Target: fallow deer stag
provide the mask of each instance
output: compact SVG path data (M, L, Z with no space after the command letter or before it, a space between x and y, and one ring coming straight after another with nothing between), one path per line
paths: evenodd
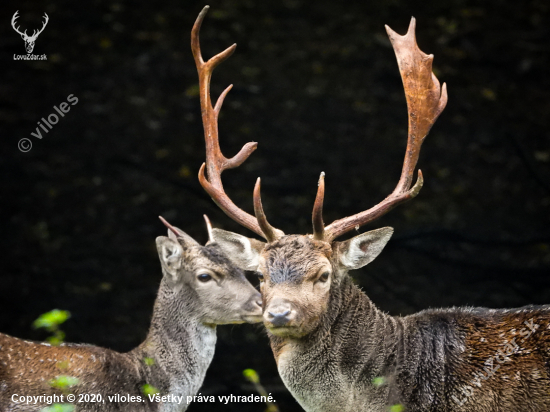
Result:
M211 241L204 247L179 229L163 221L169 229L167 237L157 237L156 242L162 268L163 276L154 308L150 329L146 340L131 352L122 353L89 345L65 344L60 346L31 342L0 334L0 412L37 412L49 402L47 396L64 394L48 383L60 375L75 377L80 381L70 390L76 398L77 411L95 412L116 411L140 412L151 411L184 411L202 384L207 369L213 358L216 340L216 324L255 323L261 321L261 300L259 292L247 281L243 273L223 255L218 245ZM150 399L143 387L147 384L159 390L160 401ZM213 231L207 219L209 234ZM34 396L28 404L24 400Z
M256 147L250 142L235 158L228 160L221 154L218 143L217 116L229 88L224 91L213 108L210 101L209 84L212 70L235 50L235 45L204 63L200 53L198 33L206 12L206 7L200 14L192 30L192 48L200 79L200 95L206 143L206 178L204 163L199 172L199 182L226 214L265 239L267 243L222 230L213 229L214 239L234 262L244 269L257 271L260 277L263 302L263 321L269 333L271 344L282 380L303 408L309 412L378 411L398 410L413 411L474 411L479 412L550 411L550 306L528 307L512 310L493 310L481 308L457 308L425 311L405 317L394 317L380 311L350 279L347 271L363 267L377 257L391 237L393 229L388 227L373 230L338 243L336 238L381 216L397 205L416 196L423 183L421 171L413 186L413 176L422 142L448 101L445 84L441 87L432 70L433 56L424 54L416 45L414 17L406 35L400 36L386 26L398 63L407 100L409 123L408 142L401 176L394 191L378 205L352 216L338 220L325 227L321 216L325 186L322 173L313 210L313 235L286 235L269 224L262 209L259 178L254 191L255 218L237 207L224 192L220 177L223 170L241 164Z

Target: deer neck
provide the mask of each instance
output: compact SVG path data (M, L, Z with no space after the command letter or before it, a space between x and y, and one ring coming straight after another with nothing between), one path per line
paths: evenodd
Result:
M184 397L184 401L180 406L184 409L177 409L174 403L175 410L185 410L185 400L187 396L192 396L198 392L214 354L216 339L216 325L207 325L199 321L198 305L194 300L194 295L192 291L188 291L185 298L168 286L163 278L154 307L151 324L148 335L144 342L130 353L139 363L141 372L146 382L162 392Z
M306 411L354 410L357 406L355 398L359 392L367 392L361 394L370 405L377 404L376 398L385 403L390 395L380 390L368 393L370 388L374 389L372 382L376 377L394 376L396 361L402 345L404 327L401 319L392 317L378 309L366 295L345 275L339 285L333 288L328 306L330 310L323 316L319 327L312 333L301 339L283 338L271 335L270 339L280 374L285 384Z

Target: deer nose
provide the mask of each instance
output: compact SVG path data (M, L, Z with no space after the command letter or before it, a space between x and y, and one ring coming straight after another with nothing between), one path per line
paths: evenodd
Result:
M273 304L268 308L266 317L268 322L274 326L279 327L284 326L290 322L291 314L291 309L290 305L286 302L278 302Z
M290 314L290 310L286 310L285 312L279 313L268 312L269 318L270 321L272 325L276 327L280 327L286 325L289 321L289 317L288 319L287 315Z

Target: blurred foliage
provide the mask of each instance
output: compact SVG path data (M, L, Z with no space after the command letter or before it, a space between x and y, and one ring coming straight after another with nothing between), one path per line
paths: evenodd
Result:
M152 366L155 365L155 360L152 358L148 357L144 357L143 360L144 364L148 366Z
M43 314L38 317L33 323L33 327L38 328L45 328L49 331L53 331L57 329L59 325L60 325L70 318L70 311L55 309L51 311Z
M60 375L55 378L49 381L48 382L49 385L54 388L60 389L64 391L73 387L79 384L79 379L75 377L64 375Z
M387 380L383 377L375 377L374 379L373 377L372 383L375 387L379 387L383 385L386 381Z
M65 337L65 333L58 327L62 324L68 319L70 318L70 311L55 309L51 311L43 314L37 319L33 323L33 328L43 328L54 334L46 338L49 343L55 346L59 345L64 342Z
M260 382L258 373L255 370L251 369L245 369L243 372L243 376L252 383L255 384L259 384Z
M145 384L141 387L141 391L144 395L148 396L151 395L155 395L160 394L160 391L155 387L149 384Z
M38 412L74 412L76 409L75 405L71 404L53 404L53 405L43 408Z
M271 396L266 390L260 381L259 374L253 369L248 368L243 371L243 375L247 380L253 384L256 390L259 394L267 399ZM279 408L272 402L266 400L267 407L265 412L279 412Z

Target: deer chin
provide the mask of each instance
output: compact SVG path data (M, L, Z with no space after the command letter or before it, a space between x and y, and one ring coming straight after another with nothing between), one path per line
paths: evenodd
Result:
M261 313L257 315L252 315L250 314L242 316L242 320L247 323L253 324L262 322L263 317L262 317Z
M244 314L240 315L236 314L234 318L216 319L209 318L203 319L203 323L213 325L218 325L239 324L248 323L253 324L262 322L262 317L260 313L249 313Z
M298 326L281 326L277 327L272 325L265 325L269 333L276 336L283 338L292 338L297 339L305 336L310 332L304 330Z

